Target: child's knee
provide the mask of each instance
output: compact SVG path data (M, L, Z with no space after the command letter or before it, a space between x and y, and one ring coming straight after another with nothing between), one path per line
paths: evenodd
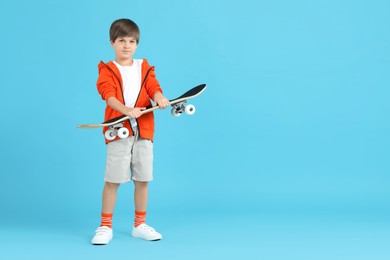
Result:
M134 184L136 188L147 188L148 186L148 182L146 182L134 181Z
M119 183L115 183L105 182L105 188L112 189L110 190L114 190L119 189L117 188L121 185Z

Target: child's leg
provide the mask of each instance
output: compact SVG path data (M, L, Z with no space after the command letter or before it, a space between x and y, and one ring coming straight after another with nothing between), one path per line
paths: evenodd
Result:
M117 191L120 184L119 183L115 183L105 182L102 199L102 212L107 213L113 213L114 207L115 207Z
M115 207L117 191L120 184L117 183L113 183L105 182L102 199L102 215L101 226L107 226L111 228L112 226L112 215Z
M148 182L144 182L134 181L135 189L134 194L135 210L138 211L142 212L146 211L148 198Z
M134 226L137 227L142 224L145 224L146 220L146 213L148 197L148 182L144 182L134 181L135 188L134 195L135 209L135 213Z

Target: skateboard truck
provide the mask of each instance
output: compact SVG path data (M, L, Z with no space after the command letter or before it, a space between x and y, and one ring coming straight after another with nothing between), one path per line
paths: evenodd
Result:
M108 127L110 128L104 134L106 139L111 141L112 140L113 140L117 137L115 136L119 136L121 139L126 138L129 136L129 131L127 128L123 127L124 123L123 122L116 124Z
M186 100L185 101L177 103L172 105L171 113L174 117L178 117L184 112L188 115L192 115L194 114L196 110L194 105L190 104L185 106Z

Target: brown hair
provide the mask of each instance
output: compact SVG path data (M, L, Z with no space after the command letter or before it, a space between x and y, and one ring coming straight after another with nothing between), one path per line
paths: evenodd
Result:
M113 43L119 37L132 37L136 40L137 44L138 44L140 37L140 32L139 28L136 23L129 19L119 19L115 21L111 24L111 25L109 33L110 35L110 39Z

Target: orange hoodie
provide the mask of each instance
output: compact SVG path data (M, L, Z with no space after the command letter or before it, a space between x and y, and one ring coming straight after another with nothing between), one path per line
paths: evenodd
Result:
M118 99L123 104L125 105L123 93L123 84L120 72L114 63L111 61L106 64L101 61L98 65L99 76L96 84L99 93L103 100L107 101L112 96ZM156 92L163 92L155 76L154 67L149 65L145 58L142 63L141 74L141 88L136 102L135 107L147 107L151 105L151 100L154 96ZM152 112L143 115L137 119L139 133L141 138L145 138L153 141L154 129L154 114ZM116 111L107 105L105 111L105 116L104 121L106 121L122 115L121 113ZM130 132L130 135L134 135L129 120L125 120L124 125ZM104 126L103 133L109 128ZM106 143L112 142L106 139L105 138ZM119 139L117 136L113 141Z

